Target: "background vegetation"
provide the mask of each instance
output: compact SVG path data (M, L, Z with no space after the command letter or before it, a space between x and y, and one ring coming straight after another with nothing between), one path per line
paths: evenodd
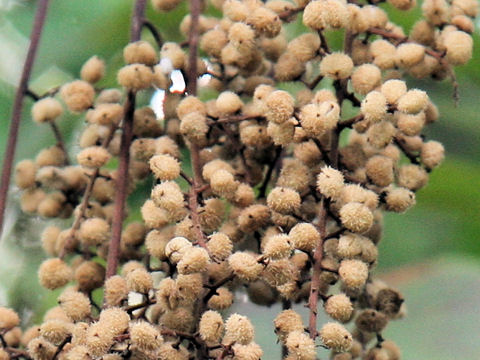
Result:
M380 259L377 272L404 292L409 312L408 318L391 325L385 335L400 343L405 359L451 359L459 355L465 358L478 358L479 351L480 313L478 306L480 291L480 166L479 158L480 143L480 40L479 23L474 37L476 44L474 59L467 65L456 69L460 87L460 107L454 108L451 84L447 81L441 82L409 80L409 85L426 89L441 111L441 119L429 129L428 137L441 141L447 149L447 160L431 177L429 185L418 193L416 207L403 216L386 216L384 238L380 247ZM34 69L32 87L34 91L41 93L77 76L82 63L94 54L104 58L108 65L108 76L99 84L106 87L114 84L116 70L122 63L121 50L128 40L129 18L132 2L125 0L53 0ZM11 306L22 312L31 323L35 322L55 300L56 294L48 293L39 286L35 271L43 256L38 238L45 221L22 215L18 207L18 193L13 189L7 216L5 235L0 244L0 304ZM0 160L3 156L15 86L18 80L27 46L36 1L24 1L0 0ZM30 99L26 102L16 159L33 158L41 148L53 143L54 139L49 130L33 123L29 118ZM177 26L187 11L185 5L167 15L148 12L148 18L158 26L165 39L176 41L183 40ZM274 335L271 331L271 321L279 309L272 309L272 312L252 317L257 320L257 340L266 353L265 359L278 359ZM71 152L75 153L76 136L83 123L82 119L65 115L60 125L70 146ZM420 15L419 7L408 13L395 11L389 5L384 5L393 20L407 31ZM288 26L289 37L293 37L304 30L301 20ZM341 34L330 34L333 45L341 38ZM240 311L250 313L259 309L250 306ZM238 306L242 306L242 294L237 294ZM209 14L214 14L216 10L208 9Z

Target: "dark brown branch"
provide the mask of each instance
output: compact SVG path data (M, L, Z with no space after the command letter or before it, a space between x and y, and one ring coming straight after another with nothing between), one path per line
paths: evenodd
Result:
M231 272L231 274L220 280L216 283L212 285L205 285L209 290L205 296L203 300L204 304L207 304L210 299L217 293L218 288L224 285L235 278L235 274Z
M114 205L114 211L112 223L112 236L110 240L107 261L106 279L116 274L120 252L120 243L124 217L128 188L129 167L130 155L130 147L133 136L133 123L136 99L136 93L130 90L127 95L124 107L124 116L121 141L117 182L117 190ZM140 40L146 4L146 0L137 0L135 3L131 23L131 28L130 41L133 42Z
M8 345L6 341L5 340L4 336L6 332L7 331L2 331L2 333L0 333L0 345L4 348L6 348Z
M130 314L136 310L147 307L151 305L156 303L156 300L154 299L147 299L147 300L141 303L133 305L128 306L124 308L125 311Z
M323 33L323 31L319 30L318 33L321 42L320 47L326 54L330 54L331 52L326 38Z
M183 171L181 171L180 174L181 177L191 186L193 183L192 179Z
M143 23L142 25L149 30L155 40L156 43L159 49L161 49L163 45L163 39L160 33L156 27L153 23L146 19L143 19Z
M25 359L32 359L26 350L24 350L11 347L5 347L5 351L10 354L10 359L24 358Z
M60 354L65 346L65 345L71 341L71 337L69 336L62 341L62 342L57 348L57 349L52 359L57 359Z
M420 161L418 160L418 156L415 155L408 150L399 138L394 138L394 142L400 149L404 154L410 161L413 164L420 164Z
M346 231L346 229L342 227L337 230L332 232L325 236L325 240L338 237L339 236Z
M346 128L350 128L356 123L362 120L363 120L364 116L361 114L358 115L346 120L344 120L338 123L337 130L339 132Z
M315 89L315 88L322 80L324 78L322 74L321 76L320 73L313 81L309 83L305 82L305 85L311 90Z
M70 162L67 150L64 142L63 137L55 121L50 121L50 125L54 134L55 140L56 138L57 145L62 151L64 153L65 159L65 165L69 165L71 163Z
M2 234L4 217L10 182L17 141L23 106L24 97L28 89L28 84L34 63L49 4L49 0L39 0L34 22L30 38L30 44L28 49L19 84L16 93L12 110L10 127L4 159L0 184L0 239Z
M276 149L275 157L269 165L268 169L263 182L259 190L258 194L257 199L261 199L266 197L266 191L274 170L278 161L279 160L282 153L282 147L278 146Z
M286 21L290 21L293 17L293 15L295 15L300 12L304 10L304 7L298 7L300 8L295 8L288 10L282 12L278 14L278 16L281 20Z
M25 97L26 96L30 97L33 101L37 101L40 100L41 97L36 94L36 93L29 89L26 89L25 93Z
M233 352L232 345L224 345L223 351L217 356L216 360L221 360L226 358L229 356L233 355Z

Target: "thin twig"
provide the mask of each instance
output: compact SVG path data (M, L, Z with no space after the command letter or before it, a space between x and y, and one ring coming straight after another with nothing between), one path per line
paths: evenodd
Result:
M70 233L65 242L64 246L58 256L63 259L67 252L71 250L72 243L74 242L76 232L79 228L87 210L91 194L92 194L95 182L98 177L99 177L100 173L99 169L96 169L90 176L81 201L78 214L75 219L70 229ZM101 146L107 149L111 141L117 128L116 126L112 126L108 135L103 141Z
M300 12L304 10L304 7L298 7L300 8L295 8L288 10L282 12L278 14L278 16L281 20L286 21L290 21L288 20L292 19L293 15L295 15Z
M30 42L20 81L16 93L12 111L10 127L3 165L2 174L0 182L0 239L3 231L3 224L8 192L12 170L22 111L24 98L28 88L28 84L32 70L46 16L49 4L49 0L39 0L34 22L30 38Z
M156 42L159 49L161 49L163 45L163 39L160 33L156 27L153 23L146 19L143 19L143 26L149 30Z
M216 283L212 285L208 286L209 290L205 296L203 300L204 304L207 304L210 299L217 293L218 288L224 285L235 278L235 275L236 274L232 273L220 280Z
M124 308L125 311L130 314L136 310L149 306L156 303L156 300L154 299L147 299L147 300L141 303L133 305L128 306Z
M400 149L404 154L410 161L413 164L420 164L420 161L418 160L418 156L415 155L409 151L408 150L399 138L394 138L394 142Z
M326 38L323 33L324 32L320 30L319 29L318 34L320 38L321 44L320 42L320 47L326 54L330 54L331 52Z
M136 93L133 91L128 91L127 98L124 107L124 117L121 142L120 151L117 184L117 190L114 205L114 211L112 223L112 236L110 240L107 261L106 279L116 274L120 252L120 243L122 231L125 205L128 191L129 164L130 156L130 147L133 136L133 123L136 99ZM136 0L132 16L131 27L130 41L133 42L140 40L146 4L146 0Z
M183 171L181 171L180 174L181 177L191 186L193 183L191 178Z
M57 349L52 359L57 359L60 354L62 351L65 345L71 341L71 337L69 336L67 336L57 348Z
M323 75L319 74L314 80L309 83L305 82L305 85L311 90L315 89L315 88L322 80L324 78Z
M272 176L273 172L280 157L282 153L282 147L278 146L276 149L275 157L269 165L268 169L263 182L259 190L258 194L257 199L260 199L265 198L267 188Z
M55 121L50 121L50 125L54 134L57 144L57 146L61 149L64 154L65 158L65 165L69 165L71 163L70 162L67 150L64 142L63 137Z
M360 114L346 120L344 120L338 123L337 127L337 131L340 132L344 129L346 128L350 128L356 123L360 121L364 118L363 114Z

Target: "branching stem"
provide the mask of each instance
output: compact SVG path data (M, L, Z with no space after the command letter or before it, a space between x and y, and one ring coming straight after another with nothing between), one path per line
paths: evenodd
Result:
M39 0L34 22L30 37L30 44L28 49L19 84L16 93L12 110L9 134L8 136L0 183L0 239L2 234L4 217L14 159L23 106L24 98L28 90L28 83L30 78L42 32L49 4L49 0Z
M107 261L106 279L116 274L120 252L120 243L122 231L128 188L129 167L130 155L130 147L133 136L133 125L136 97L136 93L131 90L127 93L127 98L124 107L124 116L121 141L117 183L117 190L114 205L114 211L112 223L112 235L109 246ZM133 42L140 40L142 27L144 23L144 16L146 5L146 0L136 0L132 16L131 27L130 41Z

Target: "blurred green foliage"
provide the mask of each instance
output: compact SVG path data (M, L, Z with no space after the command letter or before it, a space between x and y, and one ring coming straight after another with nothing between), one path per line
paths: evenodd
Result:
M476 45L473 61L456 69L460 90L459 108L454 106L452 84L448 81L438 82L409 79L409 85L425 89L440 110L441 116L438 122L429 127L427 137L441 141L446 147L447 158L444 164L431 175L429 186L417 193L417 207L404 215L390 214L385 215L385 233L380 248L379 268L381 272L394 272L401 266L409 266L414 275L398 285L406 291L407 303L411 310L410 320L393 324L387 333L394 338L400 337L407 359L451 359L459 351L467 358L474 358L480 348L480 344L469 342L465 328L478 333L478 324L476 330L468 311L475 312L475 306L466 307L454 321L465 344L450 343L445 336L436 336L431 331L446 331L455 313L463 305L456 300L478 299L479 283L473 279L480 263L480 165L479 161L480 139L479 111L480 89L480 38L478 28L474 38ZM114 85L116 71L122 64L121 48L128 42L130 12L133 1L119 0L52 0L33 75L31 87L40 93L76 77L83 62L94 54L106 59L108 66L107 77L98 85L104 87ZM12 201L9 208L7 223L11 230L0 245L2 260L0 267L0 301L21 310L29 322L39 321L42 312L55 301L56 294L40 289L36 277L36 269L43 256L39 247L38 235L43 225L39 219L32 219L20 213L16 202ZM2 56L0 74L0 160L3 155L15 85L12 79L21 69L36 3L35 1L23 1L7 11L0 12L0 52ZM34 124L28 117L31 101L27 99L20 132L17 160L34 157L37 152L54 141L49 129ZM187 11L187 6L183 5L171 13L159 14L149 10L147 16L160 30L165 40L172 41L184 40L177 26ZM74 150L77 134L84 120L72 115L66 115L60 124L70 148ZM391 19L408 31L421 14L419 8L407 13L394 10L388 5L381 5L389 12ZM422 273L422 267L411 268L412 264L423 264L445 254L456 260L436 263L434 275ZM137 190L132 199L133 217L138 216L138 209L149 188ZM287 26L288 37L292 38L305 30L300 19ZM333 48L339 48L342 38L341 32L327 35ZM258 340L266 350L274 346L272 333ZM262 329L271 329L270 321L261 316L257 334L262 334ZM427 340L432 333L431 341L419 342L417 331L430 334L419 338ZM438 297L442 299L441 308L432 308L432 303L437 301ZM209 8L209 14L219 14L216 10ZM12 199L18 198L18 194L12 191ZM462 320L469 325L462 330ZM151 39L150 34L145 33L145 39Z

